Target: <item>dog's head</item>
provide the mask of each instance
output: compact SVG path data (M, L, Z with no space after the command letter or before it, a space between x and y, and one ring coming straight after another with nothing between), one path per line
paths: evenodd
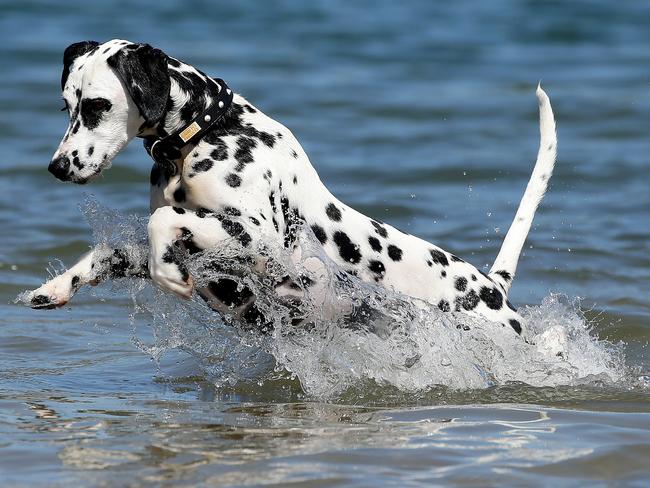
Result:
M85 184L110 166L113 158L137 135L149 128L155 127L164 117L170 90L167 56L161 51L146 44L136 44L119 40L114 40L101 44L91 40L70 45L64 52L64 66L61 81L65 106L70 118L68 128L48 168L59 180Z

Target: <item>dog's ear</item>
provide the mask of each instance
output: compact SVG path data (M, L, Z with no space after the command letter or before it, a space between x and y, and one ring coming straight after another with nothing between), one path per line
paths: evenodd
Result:
M171 84L168 67L168 58L166 54L148 44L132 44L126 46L107 59L108 64L118 73L131 97L145 120L146 124L150 126L160 121L165 113L167 102L169 97Z
M76 58L96 48L100 44L96 41L83 41L81 42L73 43L65 49L64 53L63 62L64 66L61 79L61 88L64 89L69 73L70 68Z

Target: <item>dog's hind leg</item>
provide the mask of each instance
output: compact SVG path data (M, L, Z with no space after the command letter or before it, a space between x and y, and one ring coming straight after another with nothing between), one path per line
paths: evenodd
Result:
M99 245L87 253L70 269L46 282L41 287L26 294L23 299L25 303L33 308L42 309L50 309L60 307L66 304L80 287L86 284L95 285L106 280L127 277L149 277L148 266L148 244L144 241L142 244L126 246L122 249L112 248L106 245Z

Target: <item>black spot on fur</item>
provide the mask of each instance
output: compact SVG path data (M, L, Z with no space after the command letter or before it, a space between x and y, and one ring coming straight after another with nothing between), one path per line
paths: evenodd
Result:
M441 311L446 312L450 312L451 310L450 303L445 300L440 300L439 304L438 302L438 307Z
M89 157L92 156L92 155L94 151L94 146L90 146L88 150L87 154Z
M510 326L514 329L517 334L521 334L522 330L522 328L520 322L514 319L510 319L509 322Z
M252 216L250 216L249 219L254 225L259 226L260 226L260 221L256 218Z
M384 264L380 261L376 260L371 260L368 267L371 271L377 275L378 275L376 279L376 280L381 279L384 277L386 271L385 268Z
M359 251L359 246L353 243L345 232L339 231L334 232L333 240L339 249L339 253L342 259L346 262L356 264L360 262L361 258L361 254Z
M257 110L250 105L249 104L245 104L244 107L247 112L252 113L257 113Z
M450 257L452 261L457 262L465 262L464 260L452 254L451 253Z
M230 174L226 176L225 180L227 184L231 187L239 187L241 184L241 177L238 175L234 173L230 173Z
M431 249L430 252L431 257L434 263L437 263L443 266L448 266L449 262L446 256L442 251L435 249Z
M181 240L185 249L190 255L198 253L202 251L202 249L198 247L192 238L193 236L192 232L184 227L180 229L182 230Z
M382 247L380 241L376 238L371 236L367 239L372 249L377 252L381 252L382 251Z
M243 226L240 222L232 221L226 218L221 219L221 224L224 230L231 236L237 238L242 245L246 247L250 244L251 240L251 236L245 231Z
M80 278L78 275L74 275L71 281L71 285L73 290L77 290L79 286L80 282Z
M239 286L237 282L233 280L224 278L208 284L208 288L214 296L228 307L239 307L246 303L252 298L253 294L247 287L242 287L242 289L238 290Z
M464 291L466 290L468 281L465 277L457 277L455 281L455 288L459 291Z
M342 217L341 212L333 203L329 203L326 208L326 214L329 218L331 220L336 222L340 222Z
M467 311L472 310L477 307L480 301L479 297L474 290L470 290L467 294L456 299L457 305Z
M102 119L104 114L110 110L112 106L111 102L104 98L96 98L90 99L86 98L81 101L81 107L80 111L81 119L85 127L91 130L95 129L98 126Z
M392 244L388 246L388 254L391 259L396 262L401 261L403 253L403 252L400 248Z
M275 201L275 193L273 192L272 191L269 195L269 201L271 208L272 212L275 214L277 211L277 209Z
M189 273L185 265L181 262L177 256L177 254L172 246L167 246L166 250L162 257L163 262L170 264L176 264L181 275L182 280L186 282L189 277Z
M176 202L184 202L186 199L186 193L184 188L180 187L173 193L173 197Z
M230 206L226 206L225 208L224 206L224 213L226 213L228 215L237 217L242 215L240 210L239 210L236 208Z
M297 159L298 157L298 153L294 150L292 148L291 153L292 157Z
M219 139L214 142L215 148L211 151L210 156L213 159L217 161L222 161L228 159L228 149L226 144L220 139Z
M79 129L81 124L80 120L76 120L76 121L73 126L72 130L72 134L76 134L77 133Z
M249 245L252 240L251 235L247 232L243 232L238 238L238 239L243 246L246 247Z
M509 282L512 278L510 273L504 270L498 270L500 271L496 271L496 274L500 275L506 282Z
M82 164L77 156L74 156L72 162L72 164L80 170L84 168L85 166L86 165Z
M441 273L441 277L443 277L443 278L447 276L447 274L445 270L442 270Z
M285 225L284 230L284 246L287 248L294 244L296 240L296 235L298 228L298 226L301 220L298 210L290 207L287 197L283 197L281 200L281 209Z
M268 148L273 148L276 141L275 136L266 132L260 130L258 138L263 142L261 143L265 144Z
M298 180L296 175L294 175L293 178L293 183L294 185L297 184Z
M311 228L314 233L314 234L320 242L321 244L325 244L327 240L327 235L325 231L321 226L315 224L311 226Z
M382 237L385 238L387 237L387 231L385 227L378 222L374 220L371 220L371 224L372 224L374 228L376 233Z
M204 160L194 163L192 167L193 170L198 173L208 171L212 168L214 163L211 159L204 159ZM191 175L189 176L193 176L195 175Z
M236 135L245 136L254 140L258 140L268 147L272 147L275 143L275 137L271 134L259 130L248 123L244 123L242 117L246 109L241 105L233 102L230 107L219 123L211 127L204 137L205 142L213 144L222 137Z
M173 210L178 214L182 214L181 215L186 213L185 210L185 209L179 207L173 206Z
M486 304L490 309L497 310L501 309L503 304L503 295L498 289L494 288L489 288L484 286L480 290L480 297L482 301L486 303Z
M242 171L246 164L252 163L254 159L252 155L252 150L257 146L257 142L253 139L245 136L241 136L236 140L237 148L234 155L235 159L238 163L234 170L238 171Z

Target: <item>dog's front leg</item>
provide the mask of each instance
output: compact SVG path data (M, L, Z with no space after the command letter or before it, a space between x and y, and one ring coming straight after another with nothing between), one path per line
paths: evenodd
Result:
M128 277L148 277L148 246L146 242L138 245L130 245L120 249L110 247L106 245L99 245L84 255L76 264L66 271L48 281L37 289L27 293L23 298L24 302L33 308L42 309L50 309L60 307L66 304L80 287L86 284L95 285L108 279Z
M157 285L184 298L190 298L193 290L193 281L178 250L183 248L190 254L214 247L225 240L236 239L245 248L252 248L252 237L243 223L230 216L202 209L196 211L168 206L158 208L151 216L148 227L150 247L149 262L150 277Z

